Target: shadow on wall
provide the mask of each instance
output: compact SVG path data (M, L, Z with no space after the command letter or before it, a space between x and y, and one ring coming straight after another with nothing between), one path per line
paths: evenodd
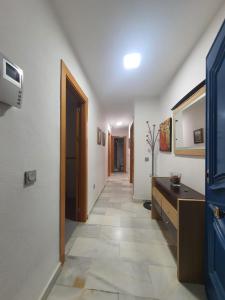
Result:
M5 114L7 111L8 110L12 107L8 105L0 102L0 117L5 115Z

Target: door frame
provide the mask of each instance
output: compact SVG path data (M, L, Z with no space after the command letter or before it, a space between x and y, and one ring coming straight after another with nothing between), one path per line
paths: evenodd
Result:
M134 124L133 122L130 128L130 183L134 183Z
M87 219L87 178L88 174L87 169L87 132L88 110L88 99L87 97L75 79L70 71L67 67L63 60L61 60L61 68L60 91L60 260L63 264L65 260L65 212L66 178L66 103L67 99L66 90L66 84L68 79L76 92L80 96L81 102L81 122L80 151L81 155L80 158L79 183L78 181L79 189L79 194L78 205L79 209L78 214L78 220L76 221L85 222Z
M111 174L111 161L112 163L111 158L111 134L108 130L108 176L112 175Z
M127 165L127 138L125 137L123 137L124 141L124 150L123 148L124 152L123 150L124 160L124 173L126 173Z
M114 173L114 136L111 135L111 173Z

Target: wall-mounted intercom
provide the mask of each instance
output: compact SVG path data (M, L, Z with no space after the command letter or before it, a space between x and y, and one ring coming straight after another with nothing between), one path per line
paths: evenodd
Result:
M13 63L6 57L2 54L0 52L0 102L13 106L20 108L22 103L23 83L23 70Z

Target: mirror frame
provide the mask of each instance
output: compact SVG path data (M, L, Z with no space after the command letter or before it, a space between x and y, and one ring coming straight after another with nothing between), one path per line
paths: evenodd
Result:
M187 149L188 148L183 149L179 148L178 150L176 147L176 135L175 118L176 114L188 106L192 103L198 98L203 95L206 94L206 88L205 81L204 81L195 88L172 108L173 112L173 135L174 151L175 155L189 156L204 157L205 157L205 149L198 149L193 148Z

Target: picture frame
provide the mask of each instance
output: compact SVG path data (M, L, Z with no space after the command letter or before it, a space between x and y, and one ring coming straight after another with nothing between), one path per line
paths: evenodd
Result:
M201 129L194 130L193 133L194 140L194 144L199 144L204 143L204 132L203 128L199 128Z
M100 145L101 145L102 136L102 132L100 128L97 128L97 144Z
M160 151L165 152L171 152L172 150L172 118L169 118L160 124L160 130L159 137L160 135L159 141L160 139L159 147L160 145Z
M102 141L102 146L105 146L106 140L106 136L105 132L102 132L102 139L101 143Z

